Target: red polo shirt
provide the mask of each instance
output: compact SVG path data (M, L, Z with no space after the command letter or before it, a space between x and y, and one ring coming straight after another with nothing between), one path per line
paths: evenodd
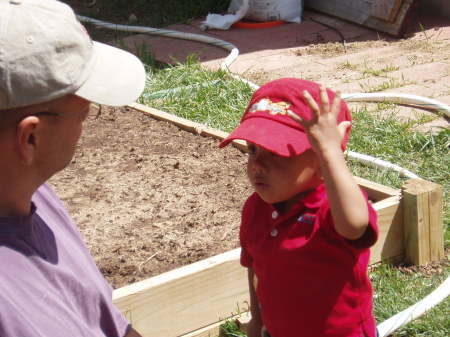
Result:
M322 185L301 200L285 215L281 216L271 204L266 204L255 192L246 202L243 209L240 237L242 250L241 257L241 264L246 267L253 268L258 281L256 291L261 307L263 322L272 337L332 337L375 336L375 322L372 310L372 289L367 270L371 246L377 241L378 229L376 225L376 213L368 202L369 225L362 238L352 241L343 238L335 230L324 184Z

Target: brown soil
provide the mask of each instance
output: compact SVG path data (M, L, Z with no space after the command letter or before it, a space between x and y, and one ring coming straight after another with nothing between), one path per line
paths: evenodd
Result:
M239 247L238 232L242 204L251 191L245 176L245 155L231 146L219 151L218 141L189 133L169 123L158 121L139 111L126 107L119 108L103 107L102 114L98 120L86 122L85 129L72 163L64 170L53 177L50 182L64 202L77 224L102 273L114 288L120 287ZM100 1L69 0L64 2L70 5L77 14L87 15L95 13L95 17L101 20L125 24L106 2ZM91 35L95 40L107 43L124 34L107 30L97 30L87 26ZM133 13L143 20L152 15L151 11L147 13Z
M245 155L231 146L219 151L217 140L192 134L166 122L157 121L148 115L128 107L120 108L104 107L100 119L86 122L84 132L72 162L67 168L52 178L50 182L60 196L78 225L90 250L104 275L114 287L120 287L238 247L238 229L240 221L240 210L245 199L251 192L245 177Z

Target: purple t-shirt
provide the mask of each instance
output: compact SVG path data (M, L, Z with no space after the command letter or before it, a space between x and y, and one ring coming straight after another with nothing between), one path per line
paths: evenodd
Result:
M0 217L0 336L32 336L59 337L63 336L92 337L100 336L117 337L126 335L130 328L128 322L112 302L112 289L101 274L87 249L75 224L57 196L48 185L44 184L34 193L32 210L29 215L17 217Z

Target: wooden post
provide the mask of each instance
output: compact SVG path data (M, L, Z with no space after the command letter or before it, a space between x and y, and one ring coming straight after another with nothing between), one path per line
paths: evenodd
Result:
M404 210L404 234L405 262L409 264L420 264L441 259L444 255L443 234L443 215L442 186L431 182L420 179L412 179L405 182L402 188L403 192Z

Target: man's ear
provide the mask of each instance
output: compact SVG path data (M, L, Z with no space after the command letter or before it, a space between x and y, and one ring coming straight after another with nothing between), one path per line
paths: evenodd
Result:
M35 158L36 153L36 149L39 139L38 140L37 130L39 126L40 121L38 117L34 116L28 116L21 120L17 127L16 132L17 130L16 136L17 144L21 159L24 165L32 165Z

